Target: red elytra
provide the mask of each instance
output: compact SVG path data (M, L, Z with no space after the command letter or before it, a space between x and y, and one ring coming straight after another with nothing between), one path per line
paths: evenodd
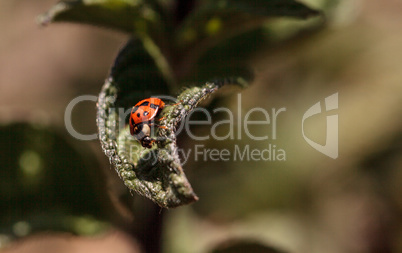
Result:
M149 126L149 122L153 120L162 110L164 108L165 104L161 99L152 97L140 101L132 108L129 121L130 127L130 131L131 135L139 134L141 132L143 123L147 123Z

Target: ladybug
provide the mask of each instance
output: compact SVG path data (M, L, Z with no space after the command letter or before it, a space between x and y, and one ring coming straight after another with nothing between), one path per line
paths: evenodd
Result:
M130 131L131 135L137 138L143 147L150 148L155 140L150 137L152 123L151 121L160 114L160 113L165 106L165 103L161 99L152 97L140 101L132 108L129 121Z

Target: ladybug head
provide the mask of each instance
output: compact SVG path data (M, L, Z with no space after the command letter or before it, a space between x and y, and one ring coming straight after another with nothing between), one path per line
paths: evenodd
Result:
M152 148L152 144L154 141L153 139L148 136L145 136L140 142L143 147L148 148Z

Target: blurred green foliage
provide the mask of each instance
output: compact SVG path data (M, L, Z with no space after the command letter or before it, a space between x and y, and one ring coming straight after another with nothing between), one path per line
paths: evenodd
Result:
M66 231L82 235L91 235L103 231L109 226L107 222L109 212L107 203L104 199L104 182L103 177L99 172L99 165L94 156L88 149L78 148L76 144L72 145L71 140L67 140L60 134L51 129L42 126L19 123L0 127L1 148L0 157L3 166L0 172L0 225L0 233L13 236L20 237L43 230Z

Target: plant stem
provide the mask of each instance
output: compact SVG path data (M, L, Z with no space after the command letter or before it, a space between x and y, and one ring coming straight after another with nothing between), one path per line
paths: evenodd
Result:
M193 9L195 5L196 0L178 0L176 6L176 20L178 24L182 22L185 18Z
M165 210L154 204L150 206L152 206L148 213L141 222L141 229L138 230L134 228L131 232L134 237L139 242L145 253L158 253L162 252L162 235L163 221L164 211Z

